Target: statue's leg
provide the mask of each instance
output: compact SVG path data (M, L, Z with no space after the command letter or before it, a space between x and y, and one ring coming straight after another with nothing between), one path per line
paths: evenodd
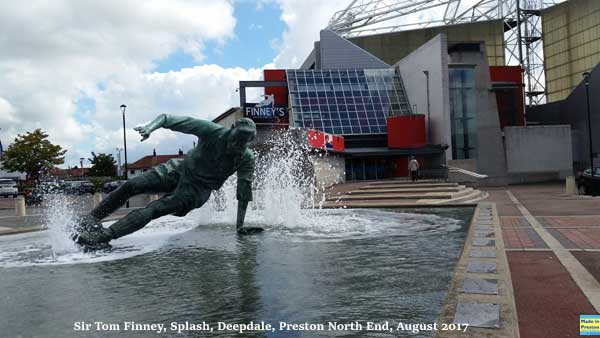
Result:
M78 223L80 230L99 224L101 220L108 216L125 204L127 200L136 195L144 193L170 192L175 189L178 179L178 174L174 173L166 178L161 178L155 171L151 171L131 179L112 192L96 207L88 214L81 217Z
M211 193L210 189L201 187L191 184L180 184L173 194L167 195L158 200L151 203L145 208L132 211L126 216L110 226L108 230L111 232L113 239L119 238L132 233L141 229L152 220L169 214L173 214L177 216L184 216L190 211L203 205L209 198Z
M151 171L129 180L107 196L97 207L92 210L91 215L100 220L106 217L119 208L124 205L127 200L136 195L147 192L152 192L156 187L160 186L160 178L158 174L152 171Z
M170 214L179 214L184 212L184 203L173 195L167 195L162 198L149 204L149 205L142 209L134 210L124 217L109 227L109 231L111 232L113 239L119 238L139 230L149 223L151 220Z

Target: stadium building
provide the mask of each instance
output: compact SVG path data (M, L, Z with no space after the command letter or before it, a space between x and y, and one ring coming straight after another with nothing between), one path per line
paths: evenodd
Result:
M575 73L592 70L600 60L600 44L594 39L595 47L585 41L600 33L600 3L588 0L572 0L547 8L520 10L516 19L508 15L484 18L472 18L472 22L456 21L448 25L366 35L354 34L339 25L351 21L332 19L330 27L321 31L320 37L300 69L265 70L263 81L240 81L240 108L231 110L214 120L227 126L242 115L254 119L259 127L259 141L274 131L293 127L305 130L308 143L329 153L327 160L315 160L316 173L329 177L326 182L378 179L407 176L408 157L415 156L422 164L424 176L445 177L460 181L474 180L489 185L560 178L573 173L573 160L585 167L581 146L586 141L580 116L565 118L567 105L560 100L580 84ZM529 44L517 46L529 54L543 38L551 42L540 45L549 61L542 59L543 73L539 76L533 56L528 64L506 65L515 52L506 37L517 27L524 28L534 15L540 22L539 37L519 37ZM246 102L246 88L264 87L265 99L260 102ZM575 51L556 52L560 45L581 43ZM577 37L557 26L562 24L570 28ZM585 11L585 20L577 16ZM526 112L536 118L530 120Z

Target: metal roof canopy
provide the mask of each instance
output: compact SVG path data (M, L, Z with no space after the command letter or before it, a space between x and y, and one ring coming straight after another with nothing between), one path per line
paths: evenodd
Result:
M545 80L542 35L541 10L563 2L566 0L353 0L346 8L335 13L326 27L347 38L415 29L436 27L455 24L487 21L503 19L505 27L505 48L508 53L504 63L508 65L522 65L525 86L529 105L541 104L546 102Z

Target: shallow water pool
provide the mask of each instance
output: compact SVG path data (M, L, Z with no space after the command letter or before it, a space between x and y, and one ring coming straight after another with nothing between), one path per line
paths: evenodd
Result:
M440 312L455 265L462 249L472 209L430 209L407 213L394 210L347 209L312 211L293 225L265 224L259 212L249 214L249 224L265 226L266 231L259 235L238 237L231 224L216 217L198 213L183 218L166 217L152 223L140 232L115 241L113 251L85 254L56 237L61 235L51 231L0 237L0 336L18 337L330 337L430 337L431 333L410 334L406 332L279 330L280 322L295 324L359 323L388 321L392 327L399 323L433 323ZM263 321L276 327L276 331L239 333L218 330L218 322L241 324ZM194 330L172 331L171 322L186 323L207 323L215 330L210 333ZM164 324L166 331L125 331L125 322ZM96 322L119 324L119 331L96 331ZM75 330L82 322L92 324L90 331Z

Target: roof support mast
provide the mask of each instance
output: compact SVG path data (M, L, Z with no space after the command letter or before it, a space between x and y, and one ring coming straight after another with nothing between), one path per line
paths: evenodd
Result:
M565 0L353 0L346 8L335 13L326 27L347 38L413 29L464 23L504 19L505 35L505 64L510 65L522 65L527 104L534 105L546 102L545 79L543 63L543 49L541 19L541 10L564 1Z

